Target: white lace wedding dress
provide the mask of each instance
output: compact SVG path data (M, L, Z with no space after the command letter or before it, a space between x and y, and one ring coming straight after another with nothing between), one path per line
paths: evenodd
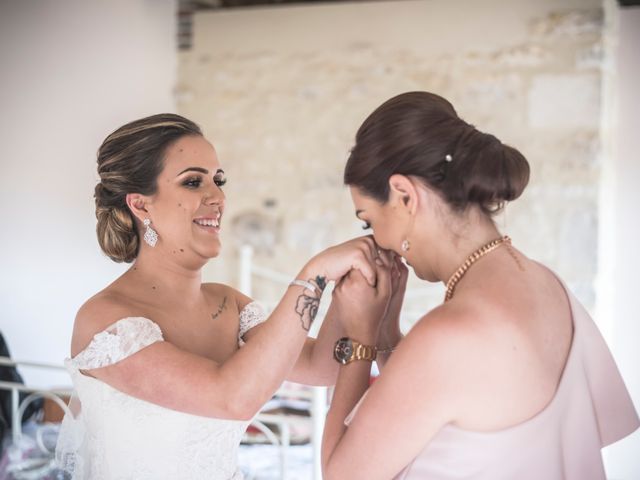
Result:
M87 348L73 358L65 360L65 364L72 378L76 393L70 404L73 416L67 415L63 420L56 451L57 463L76 480L158 480L162 479L215 480L241 480L242 475L237 466L237 451L242 436L249 422L196 416L170 409L129 396L94 378L85 375L80 372L113 364L158 341L163 341L162 332L157 324L147 318L131 317L119 320L102 332L96 334ZM240 312L239 346L243 346L242 335L266 319L266 315L258 303L252 302Z

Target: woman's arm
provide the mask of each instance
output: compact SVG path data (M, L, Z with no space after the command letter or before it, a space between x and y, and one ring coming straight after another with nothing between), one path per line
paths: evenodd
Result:
M391 285L392 291L387 310L381 323L377 338L376 346L383 351L379 351L376 360L379 371L383 370L387 361L397 347L403 336L399 325L402 306L406 290L408 275L408 269L399 256L391 252L385 252L384 254L391 258L384 258L391 266Z
M319 332L317 339L308 339L288 380L311 385L335 385L337 377L339 365L333 357L333 351L337 340L345 335L345 330L336 307L336 303L332 302ZM381 371L394 348L398 345L403 336L399 328L400 314L405 293L408 276L408 270L400 258L389 252L383 251L378 253L384 261L385 266L390 269L391 285L392 292L384 318L380 324L376 342L376 346L389 351L379 353L376 360Z
M317 339L307 339L306 343L289 379L301 383L316 385L335 385L338 373L339 365L333 357L333 353L336 341L345 336L345 330L337 308L336 303L332 302L319 332ZM382 251L377 253L382 258L385 266L390 269L391 293L389 303L384 318L380 324L375 346L389 351L379 353L376 360L380 370L382 370L393 349L397 346L403 336L399 328L400 314L406 289L408 270L400 258L390 252Z
M455 368L449 370L443 366L443 362L454 361L450 358L457 349L443 352L444 337L428 327L428 320L422 325L417 325L401 343L389 360L384 371L372 386L368 387L370 364L361 360L341 367L324 431L322 453L323 477L327 480L340 480L346 478L365 478L369 480L388 480L396 475L417 456L427 443L450 419L454 408L452 392L461 390L450 378L456 377ZM362 398L360 404L348 427L343 422Z
M132 396L163 406L192 414L222 418L250 419L272 395L286 377L300 354L308 329L315 318L316 307L320 300L321 291L312 291L297 285L289 288L269 319L247 344L222 364L180 349L167 342L157 342L113 365L89 371L91 375ZM319 283L340 278L353 267L362 271L370 283L375 283L375 271L371 268L373 247L373 241L367 236L329 249L310 261L296 278ZM109 318L123 318L117 304L95 304L81 313L83 324L88 325ZM85 334L87 344L92 335Z
M338 364L333 358L333 351L336 341L344 335L344 330L339 320L335 307L332 303L329 307L316 338L307 338L300 354L286 380L308 385L335 385L338 372ZM243 337L248 344L264 325L263 323L249 330ZM250 298L236 291L239 310L251 302Z
M291 381L311 385L335 385L338 373L338 364L333 357L334 346L337 340L345 335L344 330L333 304L331 304L321 326L316 339L307 339L303 349L291 373L287 379Z

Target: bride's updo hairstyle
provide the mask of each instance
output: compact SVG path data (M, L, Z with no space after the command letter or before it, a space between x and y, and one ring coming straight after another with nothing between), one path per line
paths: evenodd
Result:
M108 136L98 150L97 161L100 181L95 188L95 196L97 224L97 236L101 248L107 256L116 262L131 262L137 257L140 243L139 233L132 214L126 203L126 195L130 193L153 195L157 189L157 179L163 168L165 152L170 145L182 137L188 135L202 135L200 128L190 120L174 114L159 114L131 122L121 127Z
M516 199L521 195L529 180L529 163L519 151L502 143L494 136L480 131L460 118L451 104L440 96L426 92L409 92L394 97L382 104L366 119L356 134L356 142L347 161L344 174L345 185L358 187L362 192L383 203L388 200L390 187L388 181L392 174L400 174L419 178L430 188L438 193L456 213L464 212L469 206L476 205L487 215L491 216L499 212L506 202Z

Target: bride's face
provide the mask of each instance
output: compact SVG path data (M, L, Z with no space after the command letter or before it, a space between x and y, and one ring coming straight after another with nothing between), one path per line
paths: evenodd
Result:
M164 244L168 254L179 256L194 253L203 259L208 259L218 255L221 247L220 238L221 222L224 210L225 196L221 189L226 180L213 146L202 136L184 136L170 146L165 153L164 167L157 180L157 191L152 197L148 208L153 224Z

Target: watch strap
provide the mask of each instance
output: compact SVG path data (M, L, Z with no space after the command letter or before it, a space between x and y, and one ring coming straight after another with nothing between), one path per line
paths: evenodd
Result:
M377 350L375 346L364 345L354 341L354 350L349 361L361 360L370 361L375 361L377 354Z
M341 364L345 365L356 360L375 361L377 354L377 347L363 344L348 337L343 337L338 340L334 348L334 358ZM344 347L350 348L350 352L348 358Z

